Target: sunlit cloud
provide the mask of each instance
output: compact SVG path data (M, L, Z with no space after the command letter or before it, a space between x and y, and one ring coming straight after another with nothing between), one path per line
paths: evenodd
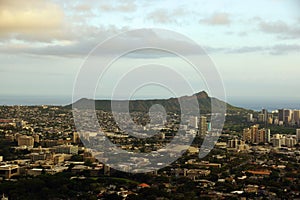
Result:
M55 39L64 38L65 36L63 31L65 23L64 20L64 12L59 5L54 3L50 1L42 0L30 0L26 1L12 0L6 1L2 0L0 8L0 39L11 38L17 38L33 40L43 40L47 41Z

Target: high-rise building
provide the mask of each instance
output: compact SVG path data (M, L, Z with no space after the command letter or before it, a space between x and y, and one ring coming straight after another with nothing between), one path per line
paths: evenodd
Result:
M249 122L253 122L253 114L251 113L250 112L247 116L247 121Z
M189 122L189 126L193 128L196 128L197 130L198 126L198 117L196 116L192 116L191 118L190 116Z
M256 143L256 141L258 133L258 127L260 126L256 125L254 125L250 127L251 133L251 143Z
M259 114L258 115L258 122L265 122L264 119L265 119L265 115L261 113Z
M243 129L243 140L248 142L255 143L269 143L270 141L271 136L270 135L270 129L264 129L266 128L260 129L259 130L259 125L255 125L248 128Z
M266 142L269 143L271 142L271 134L270 129L267 129L266 136L265 135L266 139Z
M278 112L278 120L279 122L283 122L284 120L284 109L279 109Z
M207 118L205 116L201 116L200 118L199 131L199 135L201 136L205 136L207 132L207 126L208 128L207 123Z
M243 140L249 142L251 142L251 130L249 128L245 128L244 130L243 128Z
M292 111L288 109L285 109L284 112L284 122L285 124L289 124L291 122L292 116Z
M293 118L294 122L298 125L300 124L299 121L300 123L300 110L294 110L293 113Z
M266 109L262 109L263 118L263 122L266 122L268 117L268 111Z
M293 114L292 110L288 109L279 109L278 112L278 118L279 124L288 124L292 122L293 120L294 112Z
M300 129L296 129L296 137L298 142L300 142Z
M267 130L265 129L260 129L257 134L255 139L255 143L265 143L266 141Z

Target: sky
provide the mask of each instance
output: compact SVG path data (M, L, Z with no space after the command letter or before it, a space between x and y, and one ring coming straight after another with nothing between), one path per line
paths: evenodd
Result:
M214 64L223 82L226 95L226 100L230 103L246 106L254 102L265 104L270 102L285 103L291 102L295 103L300 102L299 80L300 68L300 4L298 0L247 0L243 1L231 0L212 0L208 1L200 0L179 1L169 0L160 1L138 0L114 0L110 1L98 0L68 0L64 1L52 0L30 0L26 1L12 0L0 0L0 104L13 104L17 102L22 104L57 103L65 104L70 103L74 85L77 75L87 59L90 52L98 45L117 34L137 29L166 29L181 34L194 41L203 48ZM145 63L160 63L178 68L182 68L195 90L209 90L203 80L194 80L193 73L189 71L189 66L183 63L175 56L157 52L151 56L151 52L141 53L124 56L114 63L106 82L110 82L110 77L121 76L126 66L141 65ZM168 97L169 93L152 88L135 93L135 98ZM130 35L123 41L117 40L106 52L110 54L120 47L122 43L131 44L146 36L138 35ZM180 41L170 35L161 36L154 33L151 37L154 42L163 40L168 45L180 45ZM108 98L110 87L101 88L101 83L96 90L96 98ZM193 45L188 53L193 54ZM168 77L158 73L157 76Z

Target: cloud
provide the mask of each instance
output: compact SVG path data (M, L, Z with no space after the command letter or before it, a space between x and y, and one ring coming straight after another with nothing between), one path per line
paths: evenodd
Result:
M6 44L0 46L0 52L8 54L27 53L25 54L39 55L65 57L83 57L87 56L89 52L106 39L117 33L123 32L128 30L127 26L121 29L112 26L107 28L96 29L90 28L89 32L90 36L73 41L59 41L55 44L51 44L44 46L34 46L29 43L17 43L17 44L9 42ZM150 40L154 47L162 45L168 49L179 49L187 55L194 55L199 54L198 48L199 47L187 40L182 40L175 37L163 35L163 32L148 31L146 32L141 32L135 33L129 32L126 37L115 39L110 46L105 46L105 55L98 55L103 56L112 55L116 49L126 52L132 43L138 44L142 47L145 47L145 38ZM213 54L217 53L226 54L237 54L254 53L276 55L282 55L291 53L300 52L300 45L290 44L276 44L278 45L266 46L245 46L232 48L204 46L201 54ZM155 51L148 50L146 51L138 51L130 54L129 57L133 59L138 58L151 58L172 57L176 55L155 50Z
M299 54L300 50L300 45L290 44L291 45L285 44L279 44L281 45L277 45L273 46L273 47L270 52L271 54L276 55L286 54L292 52L298 52Z
M230 17L228 13L214 13L213 15L207 18L202 18L204 19L199 20L199 23L202 23L210 25L229 25L231 22Z
M64 13L62 9L56 4L52 2L45 0L29 0L25 1L13 0L5 1L7 0L0 0L1 5L0 8L0 38L13 38L20 37L35 38L35 40L50 40L58 38L63 38L64 36L63 32L61 31L64 25Z
M130 0L124 0L122 1L118 1L115 3L109 2L111 3L102 4L100 5L100 9L101 11L110 12L132 12L136 11L137 7L134 1Z
M270 54L271 55L282 55L296 52L300 52L300 45L290 44L279 44L277 45L269 46L265 47L261 46L247 46L239 48L232 49L228 49L223 52L232 54L254 53L258 53L257 52Z
M260 52L266 50L264 47L258 46L244 46L246 47L242 47L233 49L228 49L227 48L226 53L236 53L240 54L241 53L245 53Z
M7 53L24 53L38 55L47 55L64 57L77 56L83 57L87 56L90 51L106 39L117 33L123 32L129 29L126 28L120 29L113 27L108 27L93 31L98 33L94 33L89 37L85 37L78 40L74 42L60 41L55 44L51 44L40 46L33 46L29 43L23 44L13 44L10 42L5 45L0 46L0 52ZM147 31L140 31L124 33L126 36L115 39L110 45L105 47L105 55L112 55L116 50L120 50L125 52L128 51L128 47L132 46L133 43L137 44L141 47L147 47L148 41L149 39L154 47L162 45L168 49L179 49L187 54L194 54L199 53L198 46L196 46L188 40L184 40L173 37L165 34L170 32L158 31ZM138 52L131 55L132 58L142 58L165 57L175 56L169 53L163 53L147 51L146 53L142 53ZM205 52L201 52L204 54Z
M172 16L168 14L166 10L160 9L161 10L157 10L152 12L148 15L148 18L154 22L159 23L166 24L168 23L172 23L176 21Z
M186 11L178 8L179 9L172 10L174 11L169 11L165 9L159 9L149 13L147 17L147 19L152 21L156 23L166 24L171 23L179 23L179 21L178 19L183 16L186 15Z
M279 38L284 39L295 39L300 38L300 28L299 23L293 25L289 25L282 21L268 22L267 22L260 20L259 27L260 30L266 33L274 34L278 35Z
M0 47L0 52L8 54L24 53L27 54L53 56L67 57L76 56L85 56L97 45L102 42L106 39L116 34L127 30L126 27L122 28L117 28L113 26L105 27L93 27L85 25L80 26L76 26L72 27L72 30L69 30L69 40L61 40L53 41L50 43L38 43L40 42L33 43L30 41L19 41L11 40L3 41Z
M90 5L86 4L80 4L78 5L77 5L74 7L76 11L81 12L88 12L92 10L90 9L92 9Z

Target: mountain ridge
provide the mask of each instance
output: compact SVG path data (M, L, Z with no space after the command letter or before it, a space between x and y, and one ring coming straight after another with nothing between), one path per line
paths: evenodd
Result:
M218 99L214 97L210 97L205 91L202 91L189 96L188 95L175 98L174 97L166 99L156 99L134 100L129 100L129 108L130 112L148 112L152 105L159 104L163 106L166 110L168 112L180 113L181 111L180 105L178 100L180 99L181 102L185 102L189 103L190 108L189 112L193 112L193 111L197 110L197 106L192 99L196 96L201 114L207 114L211 112L212 100L216 108L217 106L217 110L226 106L227 112L229 114L241 112L246 112L250 110L242 108L241 107L237 107ZM95 100L83 98L73 103L66 106L64 108L72 109L73 106L82 108L86 105L94 105L90 103L94 103L96 110L101 110L109 112L111 111L111 100ZM128 100L113 100L114 104L120 107L124 106L124 104L128 104Z

